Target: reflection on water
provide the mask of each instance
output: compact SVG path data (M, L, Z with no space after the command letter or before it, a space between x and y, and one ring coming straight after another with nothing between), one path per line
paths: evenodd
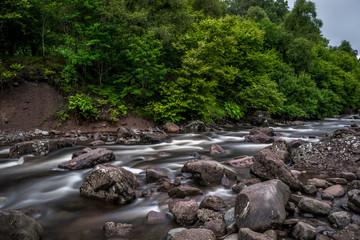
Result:
M61 163L70 159L73 152L81 150L83 147L66 148L50 154L45 157L28 156L18 159L8 159L9 147L0 147L0 209L8 209L32 207L38 208L40 212L36 219L44 227L44 239L105 239L102 228L105 222L110 221L132 223L136 228L136 239L164 239L169 229L173 228L178 226L169 213L169 221L161 225L148 225L144 224L146 214L151 210L168 212L167 207L168 193L154 193L151 197L143 198L138 198L133 202L125 206L118 206L80 197L79 190L82 181L91 169L72 171L63 170L56 167ZM140 192L147 189L156 188L156 184L145 184L144 169L154 166L166 168L172 179L181 175L180 171L185 162L193 158L194 152L220 162L232 159L237 156L244 155L255 155L263 148L270 144L257 144L244 142L244 137L250 130L233 128L225 131L213 132L208 132L201 134L185 134L174 135L166 142L153 145L105 145L116 154L116 161L112 164L123 167L136 175L140 184L138 191ZM360 120L330 118L323 121L309 122L302 126L279 126L274 128L279 137L289 142L296 139L315 142L327 133L354 123L360 124ZM202 188L204 195L214 195L221 196L227 204L233 204L236 196L232 191L221 186ZM211 145L216 143L231 152L218 156L210 156L209 151ZM248 169L236 169L241 178L250 178ZM196 196L196 200L200 202L204 196ZM182 182L192 184L190 179ZM168 154L158 154L163 151Z

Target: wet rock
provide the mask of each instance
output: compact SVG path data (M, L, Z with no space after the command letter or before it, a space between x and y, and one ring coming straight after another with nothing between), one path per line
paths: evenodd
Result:
M197 221L197 212L199 209L197 204L195 200L191 199L192 200L176 200L168 204L170 212L174 215L177 222L181 225L191 225Z
M12 158L18 158L23 155L29 154L42 155L46 155L51 152L61 149L61 148L70 147L74 146L76 142L76 139L72 138L64 138L60 139L37 140L17 143L13 146L10 148L9 157Z
M184 230L186 230L186 228L177 228L169 230L169 231L167 235L167 240L172 240L175 234Z
M208 229L212 231L215 235L216 237L220 237L225 235L226 233L226 226L223 220L217 219L218 220L213 220L205 222L203 227L204 229Z
M169 189L168 195L173 198L183 198L187 196L202 195L202 190L198 188L188 185L182 185L171 188L170 191Z
M165 213L153 211L151 211L147 214L146 218L145 223L151 225L155 224L159 224L167 222L167 217Z
M326 180L330 183L334 184L347 185L347 180L343 178L329 178Z
M295 140L294 140L290 142L289 141L289 146L292 148L296 148L300 147L300 146L308 143L309 142L299 139Z
M338 134L336 131L333 135L323 139L317 143L309 143L301 146L295 151L293 160L294 168L298 169L307 170L313 172L319 172L326 171L331 174L335 174L341 172L348 172L359 167L360 165L359 161L360 155L359 147L360 145L360 136L343 134Z
M240 183L245 184L247 186L253 185L254 184L259 183L262 181L258 178L251 178L249 179L241 179L237 182Z
M156 182L161 179L168 178L170 177L165 173L165 170L160 168L153 167L151 168L146 169L146 181L149 183Z
M88 145L92 146L96 146L105 145L105 142L101 140L96 140L92 142Z
M221 146L217 144L213 144L212 146L211 144L210 151L210 155L215 155L228 152L229 151L224 150Z
M111 202L123 205L128 203L132 201L136 196L135 190L138 185L136 177L134 174L124 169L124 168L108 164L102 165L100 164L96 166L84 180L80 188L80 194L85 197L96 199L108 202Z
M238 240L238 234L237 233L233 233L231 234L226 236L223 240Z
M123 237L127 238L132 236L131 235L134 230L133 225L131 224L121 223L107 222L106 222L103 227L103 229L107 238L115 237L119 237L119 238Z
M324 192L321 194L321 198L324 200L332 200L330 201L334 200L334 196L328 194Z
M347 180L348 181L358 180L357 179L357 177L355 173L349 172L342 172L341 175L341 177Z
M304 122L302 121L286 121L285 124L291 126L299 126L304 125Z
M345 189L340 185L335 185L331 186L327 188L323 191L324 193L334 197L340 197L345 195Z
M162 178L157 181L157 182L160 186L157 189L157 191L162 192L167 192L174 186L170 181L170 179L166 178Z
M258 134L256 135L247 135L245 136L245 140L244 140L245 142L260 143L270 143L274 142L274 139L271 137L267 135L263 134Z
M305 197L304 196L295 194L291 194L290 197L290 201L296 203L297 205L300 201L301 200Z
M137 143L144 144L154 144L159 143L165 140L168 135L163 131L157 128L149 128L144 130L130 129L124 127L120 127L117 131L117 138L116 143L121 144L133 144Z
M150 128L140 132L139 137L139 142L142 144L154 144L159 143L164 141L168 135L165 132L155 128L155 129Z
M240 182L238 183L232 187L233 192L238 193L242 192L241 191L247 187L246 185Z
M331 184L325 180L324 179L320 179L314 178L313 179L309 179L307 182L308 185L313 185L318 188L324 188L324 189L330 186L331 186Z
M180 129L179 126L178 127L175 123L171 122L166 123L163 127L164 131L170 133L178 133Z
M239 156L232 160L229 160L225 162L224 163L236 168L249 168L252 164L253 166L254 161L254 157L252 156Z
M254 113L251 120L251 124L255 126L268 126L274 123L273 119L272 119L270 114L268 112L264 111L258 111Z
M290 190L288 186L279 180L271 180L268 181L252 185L243 190L236 198L235 209L235 216L238 228L249 228L255 231L264 231L280 225L282 224L286 217L285 206L289 199L290 195Z
M317 188L313 185L306 185L303 187L303 191L305 194L312 195L313 195L317 193Z
M316 231L314 227L309 224L302 222L300 222L296 224L292 231L292 235L296 238L294 239L306 240L310 240L314 239L316 235Z
M214 211L209 209L204 208L197 210L197 216L200 221L205 222L213 220L217 220L218 219L223 220L224 218L223 214Z
M203 161L191 160L186 163L181 170L181 172L186 173L191 173L194 181L200 185L205 186L217 184L221 184L222 177L225 177L232 181L235 181L237 176L236 172L229 168L223 165L218 162L212 161Z
M212 195L207 195L209 196L205 196L203 200L202 200L200 204L200 208L205 208L216 211L220 211L221 209L225 207L225 203L223 199L220 197Z
M23 212L15 210L0 210L0 239L5 240L38 240L42 239L43 230L40 224L38 223L32 218L24 214Z
M251 229L247 228L240 228L238 234L238 239L245 240L273 240L273 238L271 238L268 236L264 234L253 231Z
M328 204L315 199L305 197L300 200L298 205L299 209L303 212L309 213L317 215L328 215L331 210L331 206Z
M261 135L263 134L271 137L274 136L275 136L274 129L272 128L254 128L249 131L249 135Z
M348 192L348 201L347 206L352 210L357 213L360 213L360 190L356 189L354 189Z
M214 235L213 231L206 229L200 229L195 228L191 229L187 229L177 233L173 236L172 240L212 240L216 240L216 236Z
M296 207L294 203L290 202L288 202L285 207L286 211L291 212L289 213L294 213L296 211Z
M181 132L188 133L204 132L208 129L204 122L199 121L195 121L181 128Z
M360 180L355 180L351 182L347 190L350 191L354 189L359 189L360 191Z
M62 163L57 167L71 170L75 170L89 168L96 166L98 164L106 163L115 160L115 154L110 150L103 148L98 148L89 151L78 156L69 161Z
M226 212L224 216L224 220L227 226L228 226L236 222L235 215L235 208L233 207L231 208Z
M335 212L331 213L328 217L330 221L332 224L336 224L337 226L342 228L347 226L351 222L352 214L348 212L344 211L338 211L340 212Z
M331 236L333 239L338 240L351 240L359 240L360 238L360 226L356 224L349 224L348 226L332 235Z
M283 159L280 157L286 154L278 152L274 149L277 149L281 142L277 143L274 147L261 150L253 165L251 167L251 171L256 175L262 178L267 180L274 179L278 179L282 181L288 185L291 189L298 190L302 189L303 186L301 182L293 176L291 172L285 164Z

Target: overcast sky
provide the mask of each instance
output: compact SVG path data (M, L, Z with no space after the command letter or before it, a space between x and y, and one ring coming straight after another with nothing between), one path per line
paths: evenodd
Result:
M360 0L310 0L316 4L317 17L323 21L323 26L321 30L324 37L328 39L331 46L339 46L342 40L346 40L349 41L353 49L357 50L360 54ZM290 10L291 10L294 4L295 0L287 0Z

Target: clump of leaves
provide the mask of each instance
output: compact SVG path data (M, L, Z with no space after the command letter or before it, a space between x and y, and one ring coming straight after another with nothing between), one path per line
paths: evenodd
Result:
M77 94L69 97L69 101L68 108L69 110L74 112L84 118L88 120L94 119L98 119L99 115L97 108L96 108L92 99L90 96L83 94Z

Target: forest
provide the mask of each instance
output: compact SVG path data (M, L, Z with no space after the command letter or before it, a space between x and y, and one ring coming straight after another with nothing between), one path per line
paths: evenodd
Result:
M131 112L159 123L172 122L179 123L191 120L214 122L220 119L234 121L248 118L258 111L266 111L278 119L319 119L344 113L358 112L360 108L360 62L357 58L358 53L346 39L338 46L330 46L328 40L321 33L322 21L317 16L315 3L305 0L298 0L290 11L286 0L279 0L66 0L1 0L0 5L0 90L11 87L13 82L24 76L35 79L39 77L54 84L66 96L67 104L55 114L64 121L71 116L76 115L88 121L104 120L115 121Z

